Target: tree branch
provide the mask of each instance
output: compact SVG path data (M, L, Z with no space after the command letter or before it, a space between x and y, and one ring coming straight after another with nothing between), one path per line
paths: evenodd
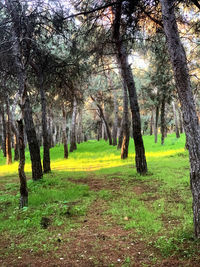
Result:
M125 1L123 0L118 0L118 1L111 3L107 4L103 6L98 7L91 10L85 11L70 15L64 18L64 20L78 16L83 15L87 15L100 10L113 6L119 3Z

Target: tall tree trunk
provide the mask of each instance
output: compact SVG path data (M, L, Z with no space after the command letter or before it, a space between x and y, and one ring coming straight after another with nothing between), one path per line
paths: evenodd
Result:
M114 120L113 131L112 135L113 133L113 146L116 146L117 144L117 136L118 120L119 120L118 115L118 108L117 93L115 89L113 94L114 96Z
M171 0L160 0L162 8L163 21L165 34L166 34L169 52L171 60L173 67L174 75L180 103L183 116L184 128L186 135L189 149L190 167L190 179L191 189L193 197L193 209L194 229L195 237L200 238L200 128L192 91L186 56L183 46L180 39L175 15L174 8L175 1Z
M20 208L27 207L28 205L28 193L26 177L24 170L25 162L25 153L24 136L23 124L22 120L19 120L18 123L19 141L19 148L20 160L18 168L18 172L20 181L20 199L19 206Z
M175 102L173 100L172 103L174 116L175 128L176 138L180 138L179 130L178 125L177 115L176 110Z
M14 134L14 161L18 161L19 159L19 145L18 136L19 138L18 133L18 131L13 120L12 121L11 123L12 131Z
M98 121L97 130L97 138L99 142L102 136L102 121Z
M11 146L12 148L11 143L11 128L10 113L10 109L8 99L6 101L7 120L6 125L6 151L7 165L12 164L12 153Z
M101 126L102 124L102 138L104 141L105 135L104 122L103 121L101 117L102 122Z
M50 145L49 140L50 142L49 134L47 128L47 120L46 103L46 99L45 92L43 86L44 82L42 76L38 78L41 80L39 81L40 87L41 106L42 108L42 128L43 146L43 169L44 173L47 173L51 171L50 162Z
M6 0L7 8L12 18L12 38L13 43L12 50L16 69L19 88L20 104L21 109L25 124L25 128L27 136L32 165L32 176L33 180L37 180L41 178L43 174L42 172L42 168L40 156L40 151L37 139L34 125L32 115L32 111L27 93L26 82L26 72L22 46L21 39L23 37L20 31L20 24L19 15L16 10L14 1Z
M81 142L82 137L81 139L82 133L82 112L83 111L79 110L78 115L78 120L77 135L77 143L80 144Z
M163 91L163 95L161 103L161 116L160 114L161 121L161 145L165 144L164 143L164 142L166 131L165 115L165 108L166 100L165 102L166 98L165 94Z
M14 161L18 161L19 159L19 151L18 142L18 138L14 133Z
M32 178L33 180L37 180L41 179L43 175L41 161L40 154L40 150L37 138L34 124L32 114L32 110L30 104L30 102L28 96L26 96L25 99L25 101L23 109L23 116L25 124L25 128L28 142L31 160L32 166Z
M56 144L56 129L57 131L56 125L53 125L52 132L51 145L51 147L54 147Z
M129 125L128 108L128 97L126 84L123 81L123 116L122 120L123 124L122 123L123 131L123 139L121 149L121 159L125 159L128 158L128 154L129 140Z
M103 127L104 135L104 139L107 143L108 139L108 135L107 134L105 122L103 120Z
M95 104L97 105L99 112L100 118L102 118L102 120L103 120L106 131L106 133L104 135L108 137L109 141L109 145L112 145L112 139L110 129L107 121L104 114L102 107L97 103Z
M153 135L154 121L154 117L153 110L152 108L151 114L150 127L150 136Z
M114 9L113 7L113 12L115 16L113 23L113 38L115 42L115 48L117 56L117 60L119 67L121 71L121 74L123 81L127 88L129 93L130 109L131 109L132 117L133 136L135 147L135 159L137 172L144 175L147 171L147 166L143 141L141 131L141 124L139 108L135 84L131 68L128 62L128 56L123 41L120 37L120 29L121 11L121 7L122 3L120 3Z
M2 148L4 156L5 158L6 156L6 126L5 115L4 106L3 104L1 108L2 120L3 131L2 142Z
M119 135L118 140L118 144L117 149L121 149L122 145L123 137L123 119L122 117L121 123Z
M182 115L180 108L178 108L178 112L179 122L180 133L182 134L183 132L183 128Z
M68 134L66 120L66 112L64 106L63 109L63 120L62 124L63 136L64 152L64 158L66 158L67 160L68 156L68 144L67 140Z
M77 149L76 140L76 123L77 107L77 102L75 97L74 96L73 107L72 118L71 125L71 129L70 144L70 152L72 152Z
M121 44L117 43L118 55L117 53L118 61L122 75L122 77L128 89L129 95L130 107L132 115L133 138L134 139L135 149L135 153L136 168L138 173L143 174L147 172L147 166L143 141L141 131L141 125L139 107L138 103L137 98L136 90L134 81L132 71L129 64L128 63L128 59L125 48Z
M104 125L106 130L107 136L109 140L109 145L112 145L112 139L111 134L108 123L106 119L104 114L103 109L95 100L92 96L90 96L92 100L96 103L99 113L98 116L99 114L100 119L102 119ZM104 132L104 139L106 135Z
M154 132L155 140L154 138L155 143L157 143L158 133L158 126L159 112L159 106L156 106L156 112L155 121L154 128Z

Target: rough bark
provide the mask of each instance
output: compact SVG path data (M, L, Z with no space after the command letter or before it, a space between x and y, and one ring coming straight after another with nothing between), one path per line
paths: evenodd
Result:
M19 139L18 132L18 131L15 125L14 121L12 121L11 124L12 131L14 134L14 161L18 161L19 159L19 146L18 143L19 145L18 137Z
M128 154L129 140L129 125L128 108L128 97L127 88L124 82L123 83L123 116L122 120L123 124L122 123L123 133L123 138L121 148L121 159L125 159L128 158Z
M1 108L2 122L3 129L2 144L2 148L4 157L6 157L6 125L5 114L4 107L3 104Z
M177 117L176 106L173 100L172 104L173 108L174 118L175 128L176 138L180 138L180 135L179 130Z
M16 135L14 135L14 161L18 161L19 159L19 150L18 143L18 139Z
M157 138L158 134L158 126L159 112L159 106L156 106L156 113L155 117L154 132L154 140L156 144L157 142L157 140L158 136Z
M164 92L163 91L163 95L161 103L161 116L160 114L161 122L161 145L165 144L164 143L164 141L166 133L166 128L165 115L165 111L166 97Z
M150 135L153 135L154 122L154 118L153 109L151 112L150 126Z
M102 121L98 121L97 124L97 140L100 141L102 134Z
M28 193L26 177L24 170L25 162L25 153L24 136L23 124L22 120L20 120L18 121L19 143L19 148L20 160L18 168L18 172L20 181L20 197L19 206L20 208L27 207L28 205Z
M191 188L193 199L193 210L194 232L196 238L200 238L200 128L192 91L189 73L185 51L181 42L176 21L174 9L174 5L175 1L169 0L160 0L162 8L163 22L164 26L164 30L167 38L168 48L174 73L175 80L183 117L184 129L186 134L189 151L190 165L190 180Z
M113 39L115 43L115 48L117 57L117 61L121 72L122 79L128 90L129 95L130 107L132 115L132 120L133 136L135 147L135 159L137 172L144 175L147 171L147 166L143 141L141 131L141 124L139 107L137 97L136 89L134 80L131 68L128 62L128 56L123 41L120 37L120 32L121 10L121 3L119 3L113 11L115 16L113 24Z
M123 118L122 118L120 130L119 132L118 143L117 149L121 149L122 145L123 137Z
M63 119L62 126L63 136L64 152L64 158L66 158L67 160L68 156L68 141L67 143L68 132L66 122L66 112L64 106L63 109Z
M104 135L103 133L104 137L104 139L107 143L108 139L108 135L107 134L105 122L103 120L103 127Z
M11 147L12 149L11 140L11 128L10 113L10 109L8 99L6 102L7 121L6 124L6 153L7 165L12 164L12 152Z
M31 160L32 166L32 178L33 180L37 180L41 179L43 175L41 161L40 154L40 150L39 145L37 139L36 133L33 121L32 112L31 105L30 107L30 102L28 96L26 96L25 99L25 101L23 109L23 116L25 124L25 128L28 142Z
M82 140L81 136L82 138L82 112L83 111L79 110L78 115L78 119L77 134L77 143L80 144Z
M76 123L77 107L77 102L75 97L74 96L73 106L72 119L71 124L71 128L70 143L70 152L72 152L77 149L76 140Z
M180 108L178 108L178 112L179 122L179 126L180 132L182 135L183 131L183 127L182 116Z
M102 125L101 123L102 127L102 131L101 129L102 134L102 138L104 141L105 135L104 123L102 119Z
M129 140L129 130L128 133L127 131L125 135L124 133L121 149L121 159L125 159L128 158L128 154ZM125 128L127 128L126 125Z
M43 146L43 169L44 173L47 173L51 171L50 162L50 147L49 140L50 142L49 134L47 128L47 120L46 103L46 97L45 92L43 86L43 76L39 77L40 95L41 99L42 115L42 128Z
M118 115L118 107L117 94L115 90L114 89L114 94L113 92L114 98L114 120L113 131L112 136L113 134L113 146L116 146L117 144L117 136L118 120L119 120Z

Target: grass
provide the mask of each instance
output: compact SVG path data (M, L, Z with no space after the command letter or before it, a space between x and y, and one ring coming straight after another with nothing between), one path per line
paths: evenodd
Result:
M87 213L93 202L101 199L105 202L107 207L102 216L111 216L114 223L128 231L132 230L136 237L157 251L153 261L176 255L183 260L189 258L198 258L199 242L193 239L193 229L191 204L192 200L189 185L189 171L188 152L184 150L185 140L184 134L178 139L172 134L167 137L163 146L154 143L153 136L144 136L144 140L149 172L145 177L137 174L134 165L134 151L133 140L130 144L129 158L121 161L119 151L114 147L110 146L104 141L91 141L78 145L78 150L71 153L68 160L63 160L63 146L57 146L51 149L51 163L52 173L45 175L41 181L35 182L31 181L31 167L29 154L26 150L26 166L25 170L28 177L29 199L29 207L22 210L18 209L19 194L18 190L19 184L17 172L18 163L14 162L11 166L5 165L5 160L0 153L0 182L1 186L0 199L0 230L3 236L7 238L9 245L3 252L7 255L28 249L47 251L54 251L58 248L55 244L58 235L61 230L67 233L73 228L80 228ZM72 182L81 179L94 179L94 177L103 183L106 181L118 184L118 188L104 187L97 191L90 190L88 184ZM48 218L48 231L41 225L44 218ZM124 265L129 263L131 257L127 256ZM21 241L16 244L15 240L20 238Z

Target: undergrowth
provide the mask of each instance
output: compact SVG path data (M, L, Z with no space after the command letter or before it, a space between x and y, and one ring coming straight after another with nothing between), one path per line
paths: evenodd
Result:
M173 135L168 135L163 146L153 143L153 136L144 136L144 140L148 165L148 174L144 176L137 175L135 168L133 140L130 144L129 158L125 160L120 160L120 152L114 147L109 145L104 141L91 141L78 145L78 149L69 155L69 159L63 160L63 145L57 146L51 149L51 163L52 173L45 175L39 182L32 182L31 177L31 168L28 150L26 152L26 173L28 178L29 200L29 207L19 210L18 206L19 196L19 184L17 172L18 163L14 162L11 166L6 166L1 151L0 158L0 182L1 186L0 199L0 230L2 234L8 241L8 248L4 251L5 255L27 249L47 251L53 251L57 249L56 243L58 234L62 231L67 232L74 228L80 227L93 201L101 199L107 203L107 209L102 216L112 216L113 222L128 230L132 230L137 238L145 241L147 245L155 249L154 261L158 259L176 255L183 259L197 257L199 246L199 242L193 239L193 229L191 204L192 200L189 185L189 171L188 152L184 150L185 142L184 134L178 139ZM103 188L98 191L91 191L88 185L74 183L73 180L94 177L103 181L113 180L121 184L118 190L110 188ZM15 240L20 238L17 244Z

